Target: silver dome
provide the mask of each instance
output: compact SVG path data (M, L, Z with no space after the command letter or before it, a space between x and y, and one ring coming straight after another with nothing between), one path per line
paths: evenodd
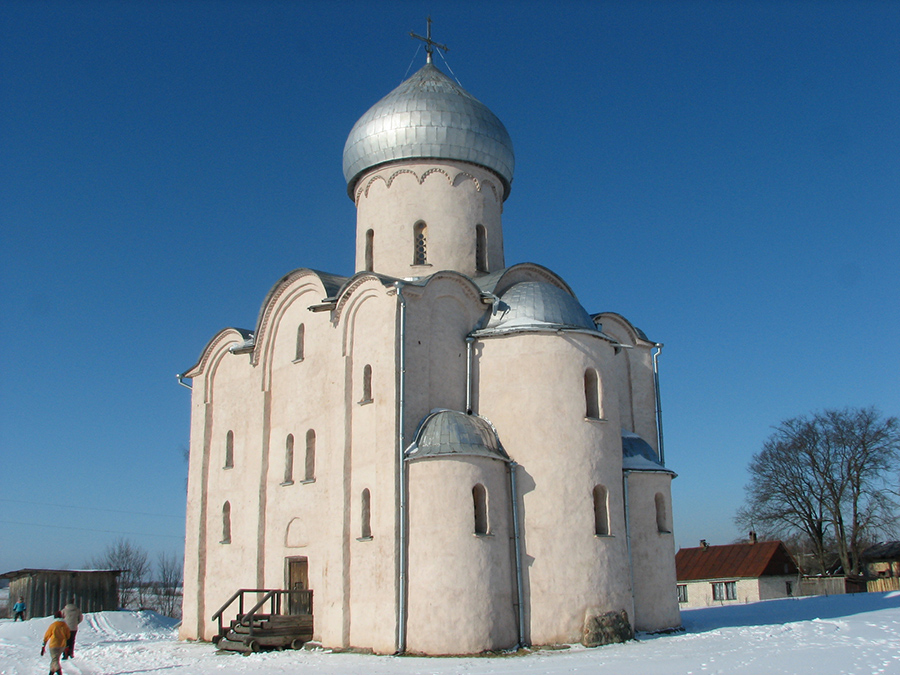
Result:
M584 329L596 331L596 326L590 316L574 296L564 290L546 282L527 281L515 284L502 294L485 329L489 331L499 331L539 329Z
M514 169L514 154L510 136L501 121L484 105L429 63L374 105L356 122L347 139L343 154L343 171L350 195L360 174L370 168L386 162L403 159L426 158L461 160L482 166L498 174L504 184L504 198L508 196Z
M415 441L406 452L407 458L414 459L447 456L481 456L495 459L508 460L508 456L502 448L493 426L485 419L479 416L450 410L435 410L423 420L417 433Z

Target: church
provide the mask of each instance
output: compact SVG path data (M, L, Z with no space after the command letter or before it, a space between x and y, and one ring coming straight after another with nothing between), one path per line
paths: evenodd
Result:
M351 128L342 156L347 193L357 208L355 273L348 276L301 268L282 276L264 299L254 329L225 328L209 341L196 364L178 377L192 386L182 639L213 640L221 634L215 620L242 589L254 592L241 613L265 590L307 591L312 640L326 648L367 650L376 653L471 654L531 645L598 644L589 627L614 616L631 631L657 631L679 627L670 485L675 474L665 466L659 412L657 357L662 346L615 312L588 313L560 275L536 263L506 264L501 217L513 181L514 151L507 129L490 110L434 65L429 34L426 64L367 111Z

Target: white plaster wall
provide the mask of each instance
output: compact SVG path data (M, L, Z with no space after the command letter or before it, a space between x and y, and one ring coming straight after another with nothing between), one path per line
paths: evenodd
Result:
M196 606L185 603L186 614L189 618L182 630L184 637L212 638L218 627L209 618L238 588L253 588L257 584L259 541L259 485L262 463L262 413L263 403L258 374L251 365L248 356L228 353L228 345L240 342L240 336L234 332L230 340L224 340L212 351L205 372L197 373L193 395L197 420L204 419L204 431L192 425L191 458L189 473L189 523L196 523L197 543L188 540L185 571L186 589L196 594ZM226 499L231 505L231 543L222 543L223 523L222 510ZM228 430L234 431L234 468L224 469L226 438Z
M517 640L514 598L514 570L511 545L510 504L507 469L504 462L478 457L420 459L409 463L409 607L407 647L409 651L431 654L464 654L512 647ZM472 488L480 482L488 492L488 535L474 535L474 506Z
M475 259L476 225L484 225L487 235L488 271L504 268L501 219L502 203L502 186L498 178L484 168L462 162L430 161L393 164L374 169L361 177L357 185L357 228L356 271L364 270L366 233L370 228L374 233L374 271L401 278L426 276L440 270L455 270L470 276L477 276ZM427 266L413 265L414 238L412 229L419 220L427 224Z
M527 638L534 644L572 643L581 640L585 613L626 609L631 616L630 576L627 561L622 490L621 439L616 393L606 378L613 350L607 341L582 334L523 334L480 340L477 347L478 412L493 422L509 455L521 465L519 487L526 566L525 575ZM585 419L584 371L588 367L598 368L601 380L604 420ZM599 484L606 486L609 496L610 536L598 537L594 535L593 487Z
M786 583L790 582L792 586L792 596L800 596L800 581L798 575L786 575L768 576L760 577L758 581L758 595L760 600L765 600L783 598L788 597Z
M676 583L675 550L672 521L671 474L632 472L627 475L629 490L629 517L631 528L631 549L634 584L634 624L636 630L654 631L681 626L681 622L676 594L672 591ZM657 522L656 494L661 494L665 505L664 527L660 529Z
M681 609L697 607L732 605L760 601L758 579L750 579L722 578L724 579L706 580L686 582L688 588L688 602L678 604ZM727 600L719 601L713 599L712 583L718 581L727 582L732 581L736 582L736 600ZM685 582L677 582L681 584Z

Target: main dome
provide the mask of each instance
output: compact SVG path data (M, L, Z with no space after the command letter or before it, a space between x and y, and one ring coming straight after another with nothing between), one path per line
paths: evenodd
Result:
M496 173L504 183L504 198L508 196L514 169L514 153L510 136L501 121L483 104L445 75L432 64L428 63L372 107L356 122L347 139L343 154L343 171L351 196L356 182L361 173L373 167L390 161L406 159L448 159L469 162L486 168Z

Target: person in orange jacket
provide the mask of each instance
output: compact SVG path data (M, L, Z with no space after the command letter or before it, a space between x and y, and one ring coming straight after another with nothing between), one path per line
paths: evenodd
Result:
M50 675L56 673L62 675L60 661L60 657L66 648L68 640L70 636L70 631L63 618L63 612L57 611L54 616L57 620L51 623L44 635L41 655L45 655L45 650L49 647L50 657Z

